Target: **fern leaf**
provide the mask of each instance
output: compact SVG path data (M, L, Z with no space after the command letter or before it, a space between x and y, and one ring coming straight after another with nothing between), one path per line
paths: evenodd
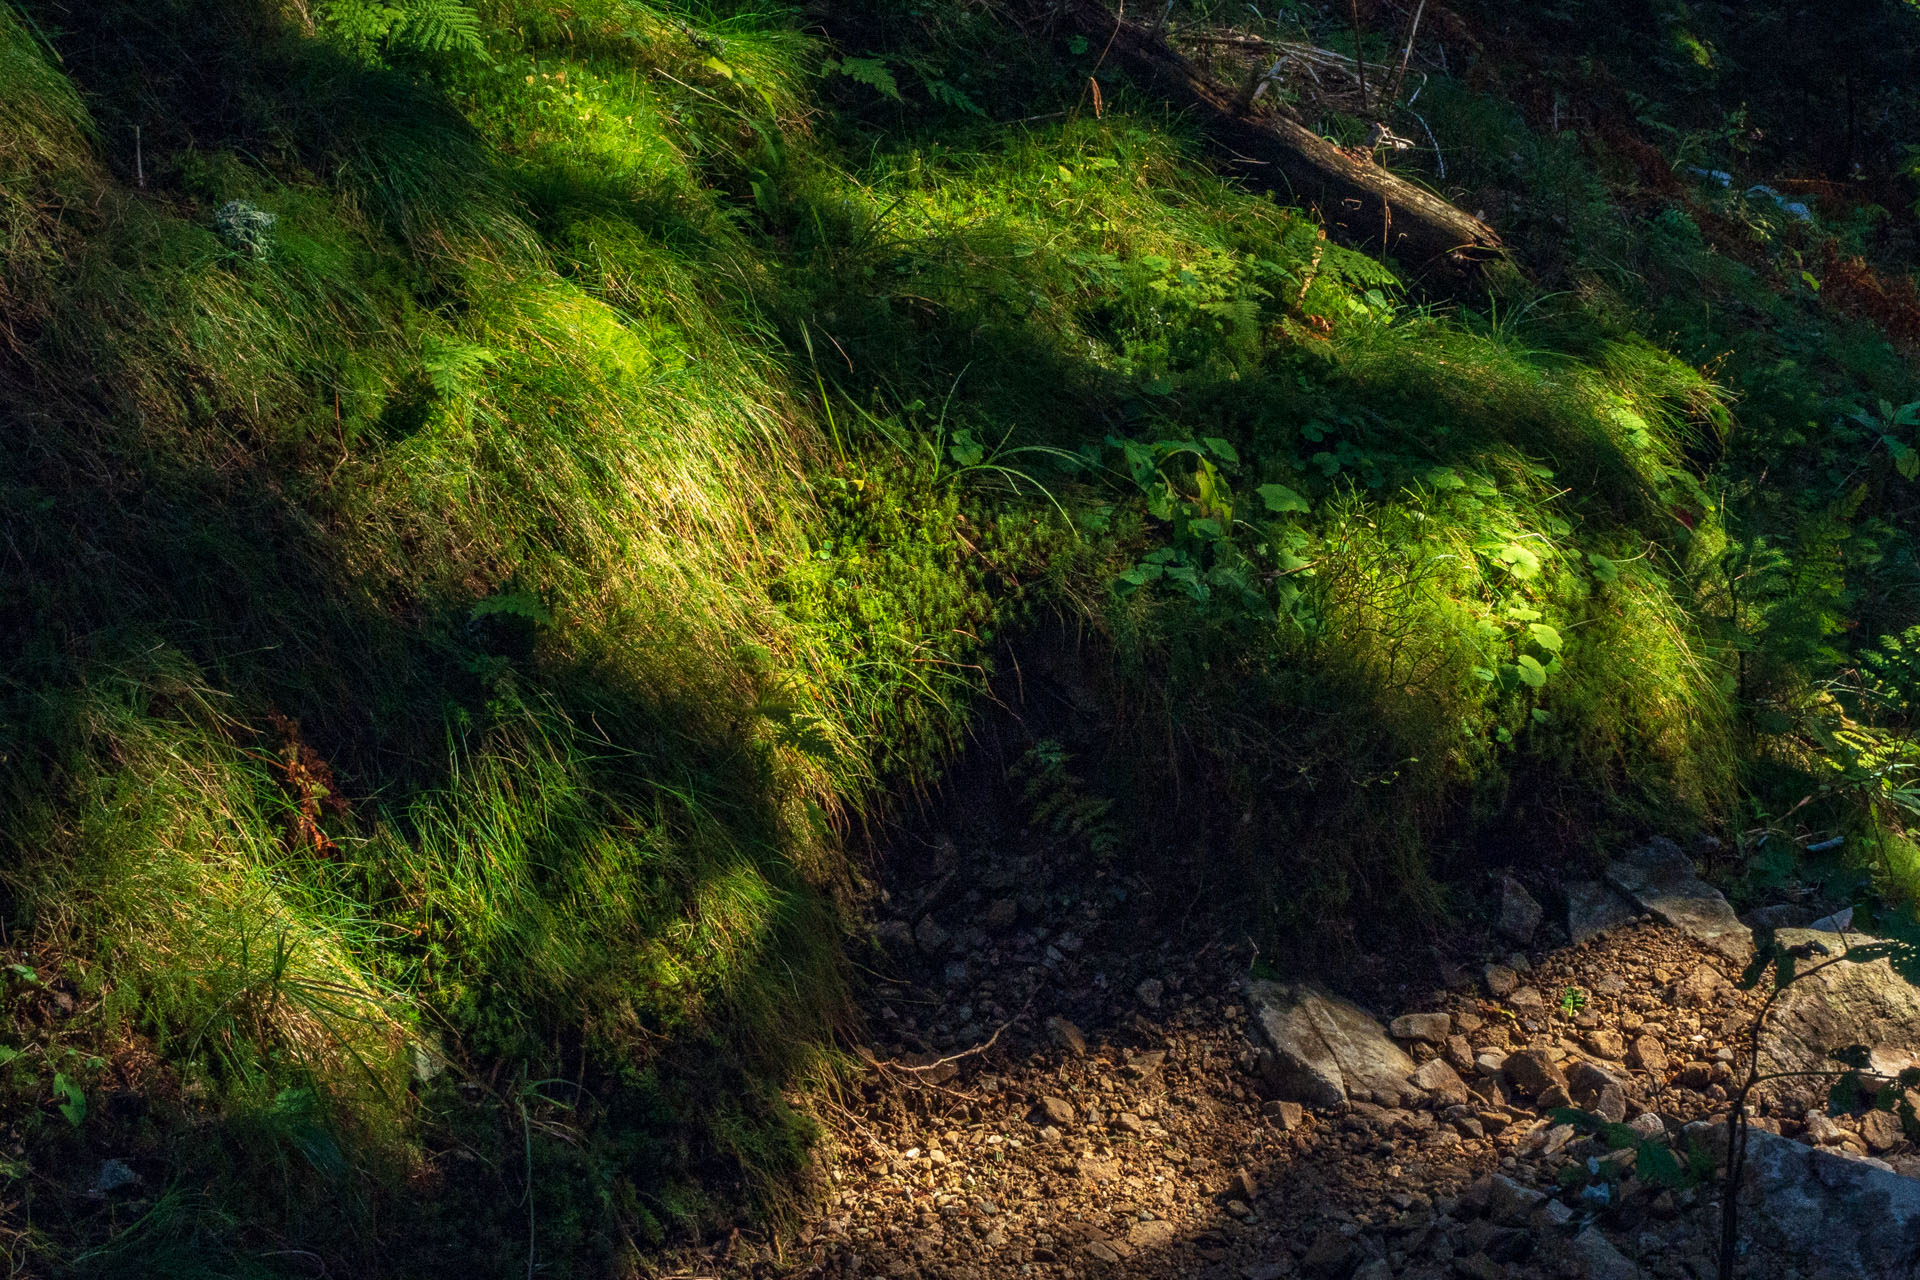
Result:
M394 32L395 41L404 46L431 53L459 52L479 56L486 52L479 17L471 7L456 0L413 0L407 5L404 17Z
M897 101L902 100L897 81L883 59L877 58L861 58L848 56L827 63L828 70L838 72L859 83L864 84Z

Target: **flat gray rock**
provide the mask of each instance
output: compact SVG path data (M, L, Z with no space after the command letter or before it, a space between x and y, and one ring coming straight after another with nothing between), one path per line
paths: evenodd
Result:
M1608 881L1647 912L1742 964L1752 955L1752 931L1740 921L1723 895L1696 875L1690 858L1671 840L1656 836L1645 845L1611 862L1605 872Z
M1568 901L1567 924L1572 943L1578 944L1603 934L1634 919L1639 912L1634 903L1609 885L1601 881L1577 881L1565 886Z
M1920 1275L1920 1182L1872 1165L1757 1130L1748 1136L1747 1173L1742 1189L1741 1234L1750 1238L1749 1256L1766 1257L1774 1274L1793 1274L1808 1280L1857 1280L1862 1277L1909 1277Z
M1580 1272L1584 1280L1641 1280L1645 1273L1639 1266L1630 1261L1597 1229L1590 1227L1576 1235L1572 1242L1571 1252L1580 1268Z
M1307 985L1258 981L1250 984L1249 999L1257 1022L1275 1052L1277 1086L1291 1097L1315 1107L1338 1107L1352 1099L1367 1100L1382 1097L1396 1104L1413 1093L1406 1080L1418 1066L1371 1015L1349 1002Z
M1815 949L1807 959L1799 961L1800 974L1777 997L1761 1039L1761 1065L1769 1072L1831 1070L1840 1065L1829 1056L1835 1049L1864 1045L1891 1061L1920 1056L1920 992L1892 962L1896 957L1905 962L1904 947L1855 934L1845 935L1798 929L1776 931L1775 942L1790 948Z

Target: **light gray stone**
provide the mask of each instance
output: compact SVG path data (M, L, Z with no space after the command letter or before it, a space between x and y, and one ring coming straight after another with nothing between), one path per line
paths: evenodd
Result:
M1407 1080L1417 1066L1370 1015L1354 1005L1308 985L1257 981L1250 985L1249 998L1256 1021L1276 1054L1277 1086L1289 1096L1312 1106L1333 1107L1346 1103L1351 1096L1383 1095L1397 1100L1411 1093Z
M1791 1272L1810 1280L1833 1280L1920 1275L1920 1180L1905 1178L1865 1160L1852 1159L1755 1130L1748 1135L1747 1174L1742 1189L1742 1234L1752 1238L1749 1256L1766 1256L1782 1275Z
M1661 836L1608 864L1606 879L1648 913L1742 964L1752 953L1751 931L1739 920L1721 893L1698 877L1689 858L1675 843Z
M1824 946L1827 955L1816 953L1800 963L1801 973L1779 993L1761 1036L1761 1067L1766 1072L1830 1070L1838 1065L1829 1055L1834 1049L1857 1045L1872 1046L1890 1076L1920 1053L1920 991L1890 963L1891 946L1854 937L1852 950L1840 935L1803 930L1781 930L1775 940L1788 947Z
M1645 1274L1643 1270L1624 1255L1596 1228L1589 1227L1575 1236L1567 1246L1567 1254L1574 1262L1577 1274L1583 1280L1642 1280Z

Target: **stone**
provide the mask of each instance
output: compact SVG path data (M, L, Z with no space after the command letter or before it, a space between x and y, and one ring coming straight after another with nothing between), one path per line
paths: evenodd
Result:
M1695 1061L1682 1066L1672 1082L1676 1087L1698 1091L1704 1091L1713 1081L1713 1069L1711 1063Z
M1075 1024L1063 1017L1054 1016L1047 1019L1046 1026L1049 1039L1055 1046L1065 1050L1076 1058L1085 1057L1087 1050L1087 1045L1084 1035Z
M1763 1072L1831 1070L1835 1065L1828 1055L1836 1048L1854 1045L1880 1046L1885 1057L1911 1054L1920 1047L1920 992L1892 964L1884 945L1860 949L1860 959L1847 958L1847 942L1837 934L1785 929L1775 934L1775 941L1787 947L1825 947L1827 955L1815 954L1796 979L1779 992L1764 1029L1760 1047L1760 1064Z
M1165 989L1163 984L1159 979L1148 978L1135 986L1135 995L1146 1008L1156 1011L1160 1008Z
M1299 1127L1304 1119L1304 1109L1299 1103L1288 1100L1274 1100L1263 1105L1263 1112L1284 1131L1289 1131Z
M1435 1044L1443 1044L1452 1030L1452 1019L1446 1012L1436 1013L1412 1013L1399 1016L1389 1024L1389 1033L1397 1039Z
M1423 1064L1408 1077L1410 1083L1440 1102L1453 1105L1462 1105L1468 1101L1468 1089L1459 1075L1444 1059L1436 1058Z
M1385 1258L1376 1258L1361 1265L1352 1275L1350 1280L1393 1280L1394 1274L1391 1264Z
M1805 1118L1805 1126L1806 1136L1812 1144L1826 1146L1839 1145L1845 1141L1847 1134L1834 1120L1822 1111L1810 1111Z
M1540 1012L1546 1008L1546 1000L1537 988L1530 986L1522 986L1513 991L1506 1000L1514 1010L1529 1012Z
M1474 1053L1470 1043L1464 1035L1455 1034L1448 1037L1443 1048L1444 1059L1458 1071L1465 1072L1474 1070Z
M1751 929L1740 922L1722 894L1697 876L1690 858L1671 840L1659 836L1615 860L1607 866L1605 879L1647 912L1742 965L1752 953Z
M1497 1050L1486 1050L1477 1055L1474 1062L1475 1069L1482 1075L1497 1077L1502 1073L1507 1055Z
M1500 884L1500 897L1496 927L1500 933L1514 943L1523 945L1531 940L1543 917L1543 909L1519 881L1511 876L1502 876Z
M1127 1243L1136 1251L1144 1249L1165 1249L1174 1243L1176 1233L1172 1224L1158 1219L1151 1221L1134 1223L1128 1230Z
M106 1196L138 1186L143 1181L140 1175L124 1161L116 1158L109 1158L101 1164L90 1191L94 1196Z
M1804 927L1819 932L1846 933L1853 929L1854 908L1850 906L1810 922Z
M1332 1278L1349 1276L1361 1258L1360 1246L1334 1228L1325 1228L1317 1235L1300 1261L1302 1270L1312 1277Z
M1539 1147L1540 1155L1549 1161L1560 1154L1576 1135L1577 1131L1570 1123L1553 1126L1545 1131L1544 1138Z
M983 927L996 932L1001 932L1011 928L1018 921L1019 909L1017 900L1012 898L1001 898L993 900L982 914L981 921Z
M931 914L923 917L913 931L915 940L920 950L929 957L937 956L947 948L951 940L951 933L932 918Z
M1782 903L1758 908L1740 915L1741 922L1756 930L1772 930L1807 927L1814 918L1814 911L1798 904Z
M896 919L882 921L875 925L875 940L888 951L902 954L915 946L913 927L905 921Z
M1501 1068L1502 1076L1525 1098L1537 1098L1552 1087L1566 1088L1568 1082L1563 1072L1546 1050L1529 1048L1518 1051L1507 1056Z
M1869 1150L1877 1154L1890 1150L1904 1141L1904 1134L1900 1118L1893 1112L1874 1109L1869 1111L1859 1119L1859 1131Z
M1635 904L1609 885L1601 881L1576 881L1565 886L1568 903L1567 926L1572 942L1576 945L1599 936L1634 919L1638 912Z
M1056 1096L1044 1096L1038 1100L1034 1107L1033 1116L1037 1124L1065 1127L1071 1125L1075 1118L1075 1111L1071 1104Z
M1248 990L1255 1020L1275 1053L1277 1089L1294 1100L1316 1106L1333 1107L1345 1104L1351 1096L1385 1096L1396 1101L1409 1095L1407 1080L1417 1066L1364 1009L1307 985L1255 981Z
M1652 1035L1643 1034L1634 1038L1627 1051L1627 1061L1629 1066L1663 1076L1668 1068L1668 1058L1662 1043Z
M1644 1137L1663 1137L1667 1131L1665 1120L1657 1113L1648 1110L1636 1116L1627 1123L1627 1127Z
M1487 1210L1490 1220L1503 1225L1517 1225L1525 1221L1529 1214L1544 1204L1547 1198L1542 1192L1524 1186L1504 1175L1496 1174L1492 1178L1488 1189Z
M1645 1273L1614 1246L1598 1228L1590 1226L1578 1233L1566 1246L1567 1257L1573 1262L1579 1280L1641 1280Z
M1114 1117L1110 1126L1116 1132L1130 1136L1142 1136L1145 1131L1144 1124L1137 1115L1127 1112L1121 1112Z
M1503 998L1512 993L1518 984L1518 976L1512 968L1498 964L1488 964L1483 971L1483 979L1490 994L1497 998Z
M1743 1232L1753 1238L1750 1256L1766 1258L1779 1274L1797 1274L1812 1280L1838 1280L1842 1277L1891 1277L1920 1275L1920 1181L1902 1177L1864 1159L1853 1159L1754 1130L1748 1134L1746 1177L1741 1191Z
M1597 1057L1611 1061L1620 1061L1626 1055L1626 1044L1624 1039L1618 1032L1607 1029L1600 1029L1589 1032L1583 1039L1583 1044L1587 1051Z
M1611 1123L1621 1123L1625 1120L1627 1103L1623 1083L1595 1064L1582 1060L1573 1063L1566 1071L1569 1093L1575 1106L1599 1116Z
M1259 1189L1254 1177L1247 1171L1243 1169L1236 1171L1228 1183L1227 1194L1232 1198L1245 1201L1250 1204L1258 1198Z

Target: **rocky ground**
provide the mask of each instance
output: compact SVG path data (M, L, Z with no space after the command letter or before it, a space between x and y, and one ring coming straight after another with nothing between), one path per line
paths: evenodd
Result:
M1771 984L1739 989L1749 934L1673 845L1568 892L1564 926L1515 883L1496 885L1498 923L1477 954L1428 965L1439 982L1394 984L1392 964L1372 971L1373 1014L1315 988L1264 981L1252 945L1156 946L1166 927L1143 922L1152 887L1041 857L996 857L943 840L888 887L879 906L861 1079L828 1107L827 1188L817 1215L779 1249L736 1238L718 1261L723 1270L781 1276L1000 1277L1358 1278L1703 1277L1718 1274L1718 1173L1730 1097L1747 1073L1751 1028ZM1794 1194L1816 1223L1839 1217L1803 1187L1855 1201L1882 1190L1848 1183L1857 1174L1920 1190L1920 1161L1896 1110L1825 1114L1825 1079L1756 1091L1752 1164ZM1912 1275L1904 1218L1878 1252L1852 1239L1831 1248L1789 1238L1812 1229L1756 1201L1741 1232L1744 1276ZM1568 1106L1625 1126L1601 1136L1562 1121Z

